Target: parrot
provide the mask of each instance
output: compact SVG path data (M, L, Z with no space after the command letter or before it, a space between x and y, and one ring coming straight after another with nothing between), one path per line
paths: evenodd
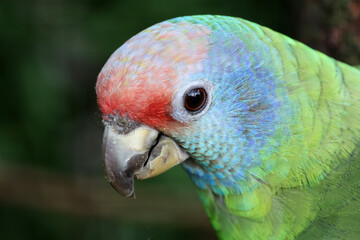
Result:
M360 239L360 69L334 59L280 33L241 18L216 15L197 15L173 18L154 25L133 36L115 51L106 62L98 76L95 89L104 127L102 150L106 180L124 197L135 198L134 179L147 179L162 173L177 165L181 165L193 182L210 221L219 239Z

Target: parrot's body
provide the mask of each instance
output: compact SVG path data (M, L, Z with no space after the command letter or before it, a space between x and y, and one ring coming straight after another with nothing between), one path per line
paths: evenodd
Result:
M208 216L221 239L360 239L360 70L337 61L300 43L269 29L241 19L221 16L193 16L173 19L155 25L133 37L113 54L99 75L97 86L98 102L106 122L109 118L123 119L153 129L174 140L187 156L182 165L198 188ZM187 103L190 91L206 95L200 109L194 109L199 98Z

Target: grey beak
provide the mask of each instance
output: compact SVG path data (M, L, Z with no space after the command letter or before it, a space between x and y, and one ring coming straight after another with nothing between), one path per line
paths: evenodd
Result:
M121 133L113 129L110 125L106 125L103 140L103 149L106 178L115 190L119 192L122 196L127 197L135 198L134 187L134 176L138 179L144 179L153 177L184 161L190 156L170 138L160 134L154 129L144 125L140 125L129 128L131 132Z
M108 181L113 187L117 191L124 197L135 197L134 188L134 172L140 169L148 158L149 150L156 139L158 135L157 131L151 128L145 127L139 127L126 134L120 134L114 131L110 126L106 126L105 128L103 140L103 149L105 169L106 177Z

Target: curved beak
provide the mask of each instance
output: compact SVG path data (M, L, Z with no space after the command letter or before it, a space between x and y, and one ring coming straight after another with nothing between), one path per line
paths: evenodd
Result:
M124 197L135 198L134 187L134 176L138 179L146 179L157 175L186 160L189 156L186 152L181 149L172 139L166 136L162 135L156 130L146 126L142 125L136 127L127 133L120 133L114 130L111 126L107 125L105 128L103 140L103 154L106 177L108 181L113 187L117 191Z

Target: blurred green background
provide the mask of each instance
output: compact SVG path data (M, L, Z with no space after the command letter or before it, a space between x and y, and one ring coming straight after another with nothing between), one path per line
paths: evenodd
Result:
M235 1L195 0L120 1L110 0L36 0L32 1L20 0L5 1L0 2L1 52L0 170L0 239L216 239L196 193L195 188L179 166L155 178L136 183L137 200L123 198L114 191L104 178L101 156L102 126L100 113L97 109L94 87L97 75L111 53L132 36L155 23L178 16L200 14L217 14L241 17L269 27L304 42L341 60L354 64L359 64L360 20L360 1L333 1L239 0Z

